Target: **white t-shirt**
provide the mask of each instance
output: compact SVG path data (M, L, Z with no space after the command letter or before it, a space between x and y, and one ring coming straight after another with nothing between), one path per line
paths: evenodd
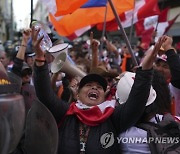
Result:
M144 130L133 126L124 132L119 135L119 137L118 141L120 141L120 143L122 151L123 154L151 154L148 143L143 141L147 141L143 139L147 139L147 132ZM156 114L156 118L155 118L154 116L151 120L150 118L150 122L156 123L158 122L156 120L157 117L159 121L161 121L163 117L163 115ZM132 138L138 139L138 142L131 143L133 142ZM175 116L177 121L180 121L180 117L176 116Z
M151 154L149 147L150 146L146 143L142 143L145 141L146 141L147 137L147 132L144 130L137 127L134 127L134 126L130 128L124 132L119 135L119 140L121 140L121 143L120 143L122 151L123 154ZM156 114L156 118L157 116L161 122L163 115L160 115ZM154 117L149 121L152 122L157 123L155 117ZM138 142L133 142L135 140ZM128 143L127 141L128 139Z

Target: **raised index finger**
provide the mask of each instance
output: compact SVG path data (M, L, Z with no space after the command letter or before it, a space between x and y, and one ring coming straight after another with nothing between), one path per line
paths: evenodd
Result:
M93 37L93 32L91 30L90 37L90 45L92 45Z

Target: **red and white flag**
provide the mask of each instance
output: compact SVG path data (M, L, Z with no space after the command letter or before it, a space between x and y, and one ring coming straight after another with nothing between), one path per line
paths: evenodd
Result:
M160 11L158 5L157 0L138 0L135 2L135 6L134 9L132 9L121 14L119 16L121 20L121 23L124 28L129 27L133 24L139 21L140 20L150 16L156 15L160 14ZM106 31L114 31L119 29L116 21L114 18L114 20L107 22L106 23ZM98 30L103 30L103 24L101 23L102 24L98 24L97 27Z
M152 16L144 19L136 23L136 35L141 37L142 39L142 43L146 43L149 44L152 38L152 35L155 30L156 32L155 43L158 39L158 38L165 34L171 27L174 23L180 14L176 15L172 20L167 21L167 16L169 9L170 8L167 8L163 10L159 16Z
M158 23L158 15L156 15L154 16L148 17L144 19L141 20L135 24L136 31L136 35L139 36L143 36L141 35L145 33L145 31L149 31L151 29L157 28L156 27Z
M163 34L167 33L174 23L178 17L179 17L180 13L176 15L173 19L166 22L164 22L165 25L168 25L166 26L164 26L164 33ZM163 23L159 23L160 24L161 24L161 29L163 24ZM159 29L159 26L158 27Z
M169 8L167 8L163 10L159 16L157 15L148 17L141 20L135 24L136 30L136 34L137 36L141 36L142 40L142 44L143 43L149 44L152 38L151 38L153 33L156 29L160 29L156 31L160 34L161 32L161 26L163 26L159 23L163 23L167 21L167 15ZM161 35L162 37L162 34Z

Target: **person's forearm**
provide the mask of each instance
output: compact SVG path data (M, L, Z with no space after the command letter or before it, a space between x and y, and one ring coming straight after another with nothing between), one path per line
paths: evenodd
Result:
M92 59L91 68L94 68L98 66L98 61L99 63L98 56L98 50L94 50L93 52L92 50Z
M111 43L107 40L106 41L107 47L109 51L114 53L117 58L119 55L117 48Z
M165 54L167 55L167 61L170 68L172 78L171 76L171 82L173 85L174 86L177 88L180 88L180 60L179 56L175 51L174 49L171 49L167 50Z
M27 46L27 41L23 39L20 46L19 50L16 56L18 58L24 60L25 56L25 54Z
M50 76L49 75L48 65L46 62L45 65L41 66L34 65L34 77L33 75L34 80L34 84L36 92L36 94L38 98L51 112L55 118L57 122L63 118L68 108L68 104L67 103L63 103L63 101L59 100L53 90L51 86Z
M136 74L135 80L128 98L126 102L122 105L118 106L115 110L114 117L114 122L117 128L119 127L120 129L119 131L121 132L132 126L136 123L143 113L145 108L145 105L148 99L151 85L153 73L153 70L143 70L138 68ZM120 122L117 122L118 121Z
M24 60L20 58L16 57L14 60L14 63L12 68L12 72L20 77L21 77L21 71L23 66L23 62Z

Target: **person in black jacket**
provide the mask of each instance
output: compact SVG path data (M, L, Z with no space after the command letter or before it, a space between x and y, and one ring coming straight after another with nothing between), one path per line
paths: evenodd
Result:
M161 50L161 54L162 54L158 60L156 60L155 67L155 69L162 73L166 80L169 85L170 91L173 98L173 100L175 103L175 110L172 110L172 114L174 114L178 116L180 116L180 60L179 56L176 51L173 47L172 45L173 41L171 37L167 36L164 36L166 40L162 45L162 46L164 50Z
M34 83L37 95L40 101L50 110L54 117L58 125L59 133L59 138L58 153L71 154L77 154L81 153L92 154L98 154L102 153L107 154L115 154L120 152L118 145L117 135L122 132L136 123L142 114L144 110L149 94L151 84L152 80L152 65L154 60L161 45L164 40L162 37L155 47L152 53L151 53L143 60L142 67L137 69L135 80L130 94L128 99L126 103L115 108L115 100L105 101L105 93L107 85L106 80L102 76L95 74L89 74L81 79L77 93L77 101L72 103L69 105L61 100L57 98L51 87L49 74L48 70L48 66L44 57L44 53L40 47L40 43L43 37L38 39L37 37L40 30L36 30L32 27L32 43L36 54L34 68ZM92 40L91 45L98 45L97 40Z

